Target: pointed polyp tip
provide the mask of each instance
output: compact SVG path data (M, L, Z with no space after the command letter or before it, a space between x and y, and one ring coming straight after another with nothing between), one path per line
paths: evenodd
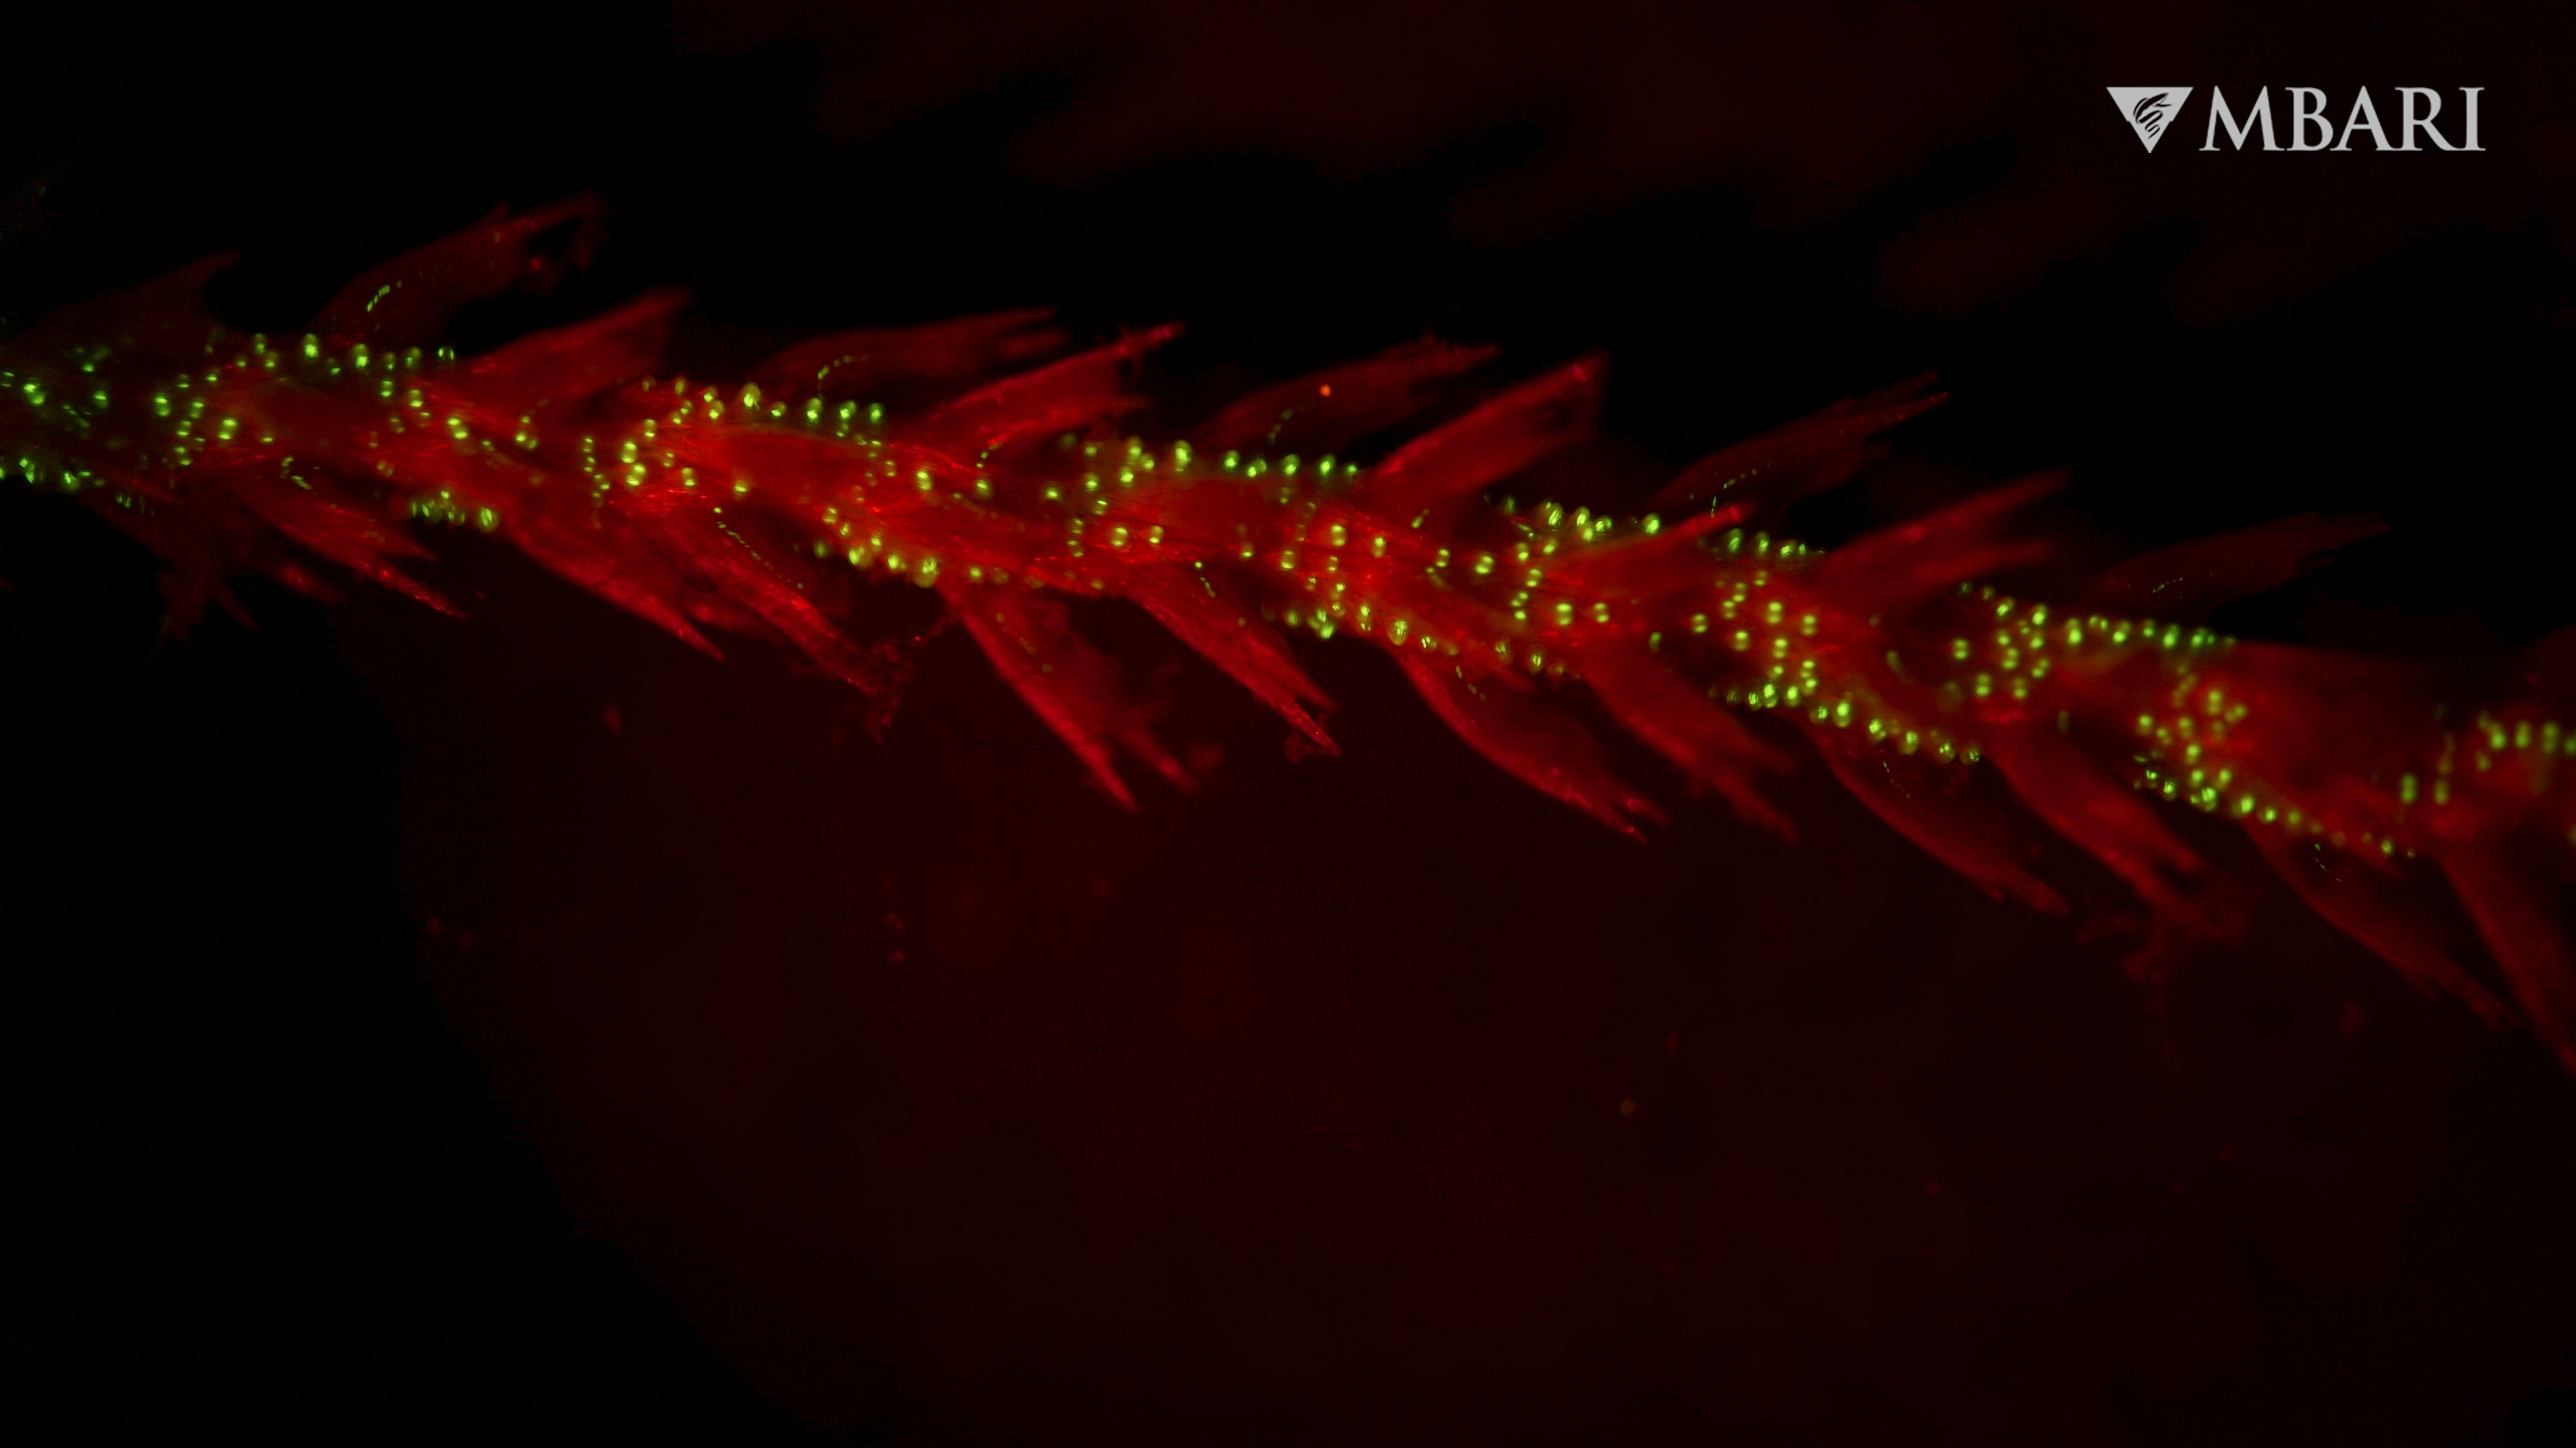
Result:
M1928 406L1947 400L1949 394L1945 392L1929 392L1938 383L1939 375L1935 370L1926 370L1911 375L1857 399L1857 405L1864 409L1882 407L1918 400Z
M1451 344L1427 333L1421 341L1398 351L1415 352L1441 360L1443 373L1463 372L1484 365L1500 355L1501 349L1497 344Z
M676 287L656 287L640 295L611 316L673 315L686 308L694 299L687 289Z
M179 299L184 307L202 305L202 291L207 282L216 275L239 263L242 254L238 251L226 251L206 256L182 266L127 295L131 297L150 298L166 304Z
M1967 511L1971 516L1991 516L1995 511L2012 509L2065 490L2072 482L2071 469L2057 468L2023 476L1980 494L1971 495L1965 502L1953 506Z
M1745 792L1728 794L1728 804L1739 821L1769 833L1785 845L1796 846L1801 842L1801 835L1795 824L1785 815L1758 796Z
M1293 707L1282 711L1282 715L1291 726L1291 732L1285 737L1284 746L1291 760L1317 755L1339 757L1341 751L1319 722L1302 710Z

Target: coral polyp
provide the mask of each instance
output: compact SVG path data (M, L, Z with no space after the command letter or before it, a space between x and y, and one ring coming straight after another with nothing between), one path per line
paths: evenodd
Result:
M1783 508L1852 474L1884 431L1940 401L1919 383L1832 407L1694 465L1632 517L1488 500L1488 491L1590 432L1605 370L1587 358L1513 388L1360 464L1353 449L1408 422L1487 353L1427 341L1262 391L1173 438L1128 434L1137 363L1175 329L1148 330L1070 357L1042 311L824 337L719 384L660 374L676 293L466 358L438 346L455 307L583 259L591 203L490 220L364 275L296 337L236 334L206 315L198 294L222 258L52 319L0 345L0 455L32 482L68 491L164 558L173 626L185 628L245 570L327 597L326 566L449 608L413 574L423 523L473 527L693 646L714 653L710 632L778 638L861 691L894 687L880 657L843 626L870 579L929 588L1116 802L1136 805L1123 765L1189 788L1193 776L1075 623L1069 599L1128 599L1327 751L1326 700L1286 635L1359 638L1389 653L1445 724L1513 777L1629 835L1663 813L1610 766L1563 696L1586 689L1609 718L1750 820L1789 833L1761 786L1801 736L1849 790L1910 840L1992 894L2063 912L2012 821L1965 789L1971 770L1991 767L2036 820L2101 861L2150 908L2159 940L2226 936L2234 916L2216 871L2161 815L2164 800L2233 822L2315 910L2422 985L2530 1030L2576 1072L2576 979L2553 897L2576 845L2576 750L2560 636L2539 646L2518 696L2448 699L2408 665L2228 638L2199 623L2218 604L2277 584L2376 523L2307 516L2168 549L2108 570L2069 598L2015 598L1986 580L2055 553L2016 524L2061 478L2026 478L1824 552L1777 534ZM2446 942L2444 886L2475 925L2516 1005L2508 1006Z

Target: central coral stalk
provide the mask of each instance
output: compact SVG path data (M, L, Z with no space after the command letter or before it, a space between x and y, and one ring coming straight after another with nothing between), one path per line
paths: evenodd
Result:
M1484 491L1590 431L1603 369L1591 358L1517 387L1362 468L1341 459L1350 444L1403 423L1485 353L1424 343L1267 390L1168 443L1119 432L1133 365L1172 328L1020 372L1062 344L1034 312L823 338L721 388L653 377L679 297L666 295L466 361L429 348L458 303L551 271L536 241L591 214L580 203L481 226L363 276L299 339L231 334L198 308L207 265L53 320L0 348L0 452L33 480L73 491L170 560L174 624L183 626L243 568L326 593L300 552L445 608L402 564L425 555L407 520L469 524L702 650L708 628L779 637L857 688L886 689L877 660L838 625L854 578L899 577L938 591L1002 674L1123 805L1122 753L1185 788L1192 780L1069 617L1065 597L1131 599L1324 749L1323 697L1278 630L1361 636L1390 653L1444 722L1513 776L1625 833L1660 815L1553 696L1579 682L1619 724L1751 819L1787 832L1756 784L1785 761L1737 712L1790 719L1848 787L1897 829L1991 893L2062 911L2006 825L1962 792L1968 768L1989 760L2033 814L2119 875L2177 938L2226 934L2231 916L2207 866L2140 792L2234 820L2317 909L2415 978L2501 1020L2507 1011L2451 954L2419 895L2429 860L2472 916L2537 1031L2576 1071L2576 972L2548 904L2576 830L2576 740L2545 700L2439 701L2402 666L2230 640L2187 623L2218 602L2276 584L2375 523L2301 518L2136 559L2055 605L2009 598L1979 580L2052 551L2009 534L2018 510L2059 481L2034 477L1824 554L1764 531L1788 502L1848 477L1881 430L1934 404L1916 385L1826 411L1703 461L1632 518L1486 503Z

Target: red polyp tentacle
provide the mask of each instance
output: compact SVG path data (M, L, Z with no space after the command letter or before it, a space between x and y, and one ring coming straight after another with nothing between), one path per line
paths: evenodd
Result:
M1086 764L1101 787L1124 808L1134 810L1138 804L1116 769L1115 752L1120 748L1150 766L1178 788L1191 788L1191 776L1152 734L1141 711L1118 684L1114 663L1075 635L1063 604L1027 592L954 584L945 590L955 614L990 658L1001 675Z
M1652 802L1612 774L1599 759L1597 745L1573 722L1519 693L1497 686L1492 677L1469 680L1454 661L1423 652L1403 652L1397 656L1418 691L1450 728L1507 773L1634 839L1644 838L1630 820L1662 821L1664 815Z
M2428 994L2447 994L2465 1002L2493 1027L2511 1023L2512 1012L2458 963L2444 940L2442 929L2422 904L2404 897L2397 882L2381 880L2368 862L2339 856L2312 839L2296 839L2278 830L2260 829L2250 832L2269 864L2314 910L2399 969Z
M1198 441L1212 450L1266 448L1282 452L1328 452L1405 421L1430 403L1429 386L1489 361L1496 349L1456 347L1431 339L1394 348L1378 357L1321 371L1253 394L1192 431Z
M1796 499L1840 485L1870 458L1869 439L1946 401L1945 394L1915 397L1935 380L1928 372L1861 403L1842 400L1808 417L1721 450L1684 471L1649 501L1653 507L1672 510L1733 505L1744 510L1737 516L1772 515Z
M1358 504L1391 523L1404 524L1425 514L1442 515L1462 506L1486 486L1512 474L1544 454L1587 436L1598 414L1605 360L1595 355L1512 389L1463 417L1407 444L1366 476L1356 494Z
M922 418L917 428L926 440L966 454L989 453L1026 440L1091 427L1141 404L1122 390L1127 372L1145 353L1179 336L1179 326L1167 325L1133 335L1113 344L992 384L939 407Z
M1174 334L1166 327L1010 376L1064 341L1034 309L907 329L847 332L780 353L745 382L713 387L651 377L682 298L667 292L463 362L429 344L454 306L582 260L598 207L583 201L483 224L369 272L299 340L238 336L205 317L197 294L222 257L46 321L0 345L0 464L71 494L162 556L174 632L245 571L327 598L335 569L446 607L404 567L426 556L417 524L469 525L710 655L709 628L783 641L852 686L890 696L897 674L840 619L856 580L900 578L936 590L1002 675L1120 805L1135 807L1120 755L1185 789L1195 783L1063 601L1107 597L1136 603L1322 750L1324 698L1277 628L1362 638L1393 656L1433 711L1475 750L1526 784L1633 838L1662 812L1609 766L1562 691L1584 684L1611 720L1756 825L1793 834L1758 785L1791 763L1776 741L1804 737L1847 789L1900 833L1990 894L2064 911L2011 822L1966 786L1987 759L2035 820L2084 849L2153 908L2151 954L2230 930L2229 881L2168 826L2162 800L2235 823L2315 911L2421 984L2500 1022L2511 1013L2441 931L2430 894L2447 881L2537 1035L2576 1072L2576 972L2551 894L2576 859L2576 632L2533 649L2505 698L2443 700L2420 670L2344 655L2229 640L2187 619L2296 575L2376 522L2303 517L2156 552L2102 573L2071 608L1999 593L1984 576L2053 557L2053 541L2016 532L2024 509L2064 480L2030 477L1823 553L1744 525L1851 474L1887 427L1935 403L1926 378L1820 412L1714 455L1657 496L1692 516L1617 518L1551 504L1496 509L1480 494L1592 429L1601 399L1597 357L1524 382L1360 469L1327 453L1404 421L1486 353L1427 341L1260 391L1202 424L1199 447L1116 436L1138 359ZM1766 736L1741 715L1780 715L1791 728Z
M1228 673L1323 751L1338 754L1338 748L1304 706L1326 706L1330 702L1297 664L1282 637L1258 618L1225 577L1194 563L1135 570L1122 593L1142 606L1179 639Z
M475 226L395 258L353 279L316 317L311 330L327 336L365 339L389 346L425 345L438 339L456 308L518 286L540 289L550 286L566 267L586 266L595 250L606 207L596 196L582 195L513 218L499 206ZM558 228L568 228L560 255L540 251L535 243Z
M1958 583L2046 559L2050 550L2045 542L2007 543L1994 537L2019 509L2066 486L2063 472L2048 472L1982 493L1927 517L1868 536L1827 556L1818 583L1855 612L1866 614L1917 606Z
M1579 657L1583 679L1620 725L1661 752L1696 783L1718 791L1742 818L1792 840L1796 829L1756 791L1753 775L1786 768L1786 758L1753 736L1743 724L1642 648L1614 645L1584 650Z
M2151 613L2161 618L2190 622L2204 617L2222 603L2274 589L2323 564L2325 556L2344 545L2386 531L2385 523L2367 516L2326 519L2312 513L2191 541L2132 558L2090 580L2081 596L2084 606L2122 613Z
M755 369L748 381L790 402L812 397L877 401L924 386L948 387L977 384L1012 367L1029 364L1060 349L1066 339L1062 329L1041 326L1055 315L1052 308L1031 308L990 314L906 329L858 329L818 339L783 351Z
M2507 838L2465 842L2446 849L2440 857L2444 871L2506 974L2534 1032L2571 1074L2576 1074L2576 966L2555 909L2555 871L2535 870L2526 856L2527 842Z

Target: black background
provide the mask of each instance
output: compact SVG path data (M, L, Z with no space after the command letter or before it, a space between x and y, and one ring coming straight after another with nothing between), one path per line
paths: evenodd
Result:
M1493 774L1358 645L1307 646L1345 756L1292 762L1250 701L1121 608L1087 614L1209 779L1119 815L953 634L931 639L891 732L871 741L856 703L757 643L714 665L473 538L436 539L462 623L368 595L328 609L245 584L258 632L221 619L163 645L149 559L63 499L0 490L11 1105L10 1415L45 1436L480 1437L511 1429L680 1440L1798 1442L2564 1442L2576 1417L2576 1091L2530 1043L2427 1000L2274 891L2241 947L2203 949L2158 993L2125 979L2118 892L2063 854L2072 925L1988 905L1807 773L1782 790L1806 837L1792 849L1690 801L1640 850ZM1153 373L1168 430L1241 388L1422 334L1503 344L1506 376L1606 347L1615 365L1604 440L1550 480L1586 502L1629 501L1692 456L1838 397L1937 367L1955 400L1902 432L1889 467L1798 519L1828 545L1983 479L2069 465L2069 566L2287 512L2380 512L2394 531L2222 621L2244 633L2423 655L2473 671L2570 620L2563 415L2575 329L2563 20L2513 14L1865 8L1776 17L1601 7L938 9L752 6L693 11L424 8L297 23L64 9L8 36L0 327L223 249L247 254L213 301L237 325L291 331L350 273L505 203L597 190L613 210L608 251L557 294L477 307L458 340L480 346L670 283L696 293L679 360L710 376L820 329L1052 302L1086 338L1176 317L1193 329ZM2100 91L2139 78L2255 86L2487 86L2481 156L2199 154L2200 96L2149 157ZM866 637L921 634L935 612L908 588L871 602ZM2193 838L2252 878L2251 853L2219 832Z

